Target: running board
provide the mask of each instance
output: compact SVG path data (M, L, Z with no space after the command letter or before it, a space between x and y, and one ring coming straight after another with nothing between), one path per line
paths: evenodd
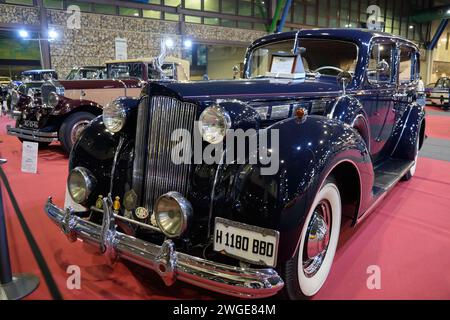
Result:
M374 169L375 177L373 191L373 195L376 197L382 193L386 192L394 186L408 171L414 164L414 161L403 160L393 159L389 159Z

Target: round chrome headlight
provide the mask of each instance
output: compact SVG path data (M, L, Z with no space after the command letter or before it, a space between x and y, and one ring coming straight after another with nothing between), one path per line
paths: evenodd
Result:
M183 197L179 192L169 192L158 198L156 202L154 211L155 213L155 219L157 224L163 233L170 238L180 237L187 229L188 223L192 215L192 207L189 201Z
M232 124L231 119L227 111L217 106L213 106L205 109L200 116L199 121L199 129L202 136L204 140L212 144L217 144L223 141L226 135Z
M17 105L20 99L20 95L18 91L14 90L12 90L11 93L11 106L14 107Z
M89 197L95 187L97 181L90 171L88 169L81 167L75 167L70 173L68 179L68 190L72 198L76 203L81 204L85 202Z
M126 113L124 105L119 101L115 100L107 105L103 110L103 120L104 124L109 131L115 133L119 132L123 128L125 124L126 118Z
M58 104L60 100L60 96L55 92L51 92L49 95L48 100L48 106L52 108L55 108Z

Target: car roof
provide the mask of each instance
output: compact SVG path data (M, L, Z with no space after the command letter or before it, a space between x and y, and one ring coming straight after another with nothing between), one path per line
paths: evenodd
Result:
M383 32L359 28L318 28L314 29L304 29L293 31L271 34L261 38L255 41L254 45L262 44L260 42L269 42L278 40L291 39L295 37L298 32L299 37L310 37L329 38L342 39L361 44L366 43L370 43L373 38L388 38L395 41L400 41L411 45L418 49L417 45L413 42L407 39L398 36Z
M37 69L35 70L29 70L22 72L22 74L35 73L46 73L53 72L54 74L55 70L51 69Z

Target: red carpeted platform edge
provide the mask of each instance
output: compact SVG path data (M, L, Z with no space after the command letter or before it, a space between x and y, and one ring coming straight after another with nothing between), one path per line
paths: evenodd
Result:
M412 181L400 183L365 221L354 230L344 225L338 250L330 276L323 289L314 299L450 299L450 187L450 163L442 161L421 158L416 175ZM4 168L21 209L60 290L65 299L196 299L227 298L222 296L181 283L167 289L157 275L130 263L119 263L113 268L107 265L106 260L91 247L80 242L70 244L44 214L43 205L48 195L53 195L56 203L62 205L67 171L67 159L55 145L39 153L38 175L24 174L20 172L21 145L16 139L5 135L4 130L7 120L0 118L0 155L10 160ZM12 259L15 272L33 272L41 276L41 287L27 299L51 299L50 294L40 271L26 242L11 203L7 199L6 210ZM69 265L78 265L81 269L81 290L69 290L66 285L68 275L66 271ZM381 290L371 290L367 287L368 275L367 270L370 266L379 266L381 273Z

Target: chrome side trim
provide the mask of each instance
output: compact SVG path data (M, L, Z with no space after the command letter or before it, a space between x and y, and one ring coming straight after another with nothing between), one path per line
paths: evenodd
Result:
M79 239L96 246L102 249L103 254L107 255L110 262L115 262L119 257L128 260L150 269L158 273L166 285L170 286L178 279L196 286L224 294L242 298L264 298L272 296L279 292L284 287L284 282L274 269L268 268L263 269L243 268L222 264L192 256L176 251L174 244L171 240L167 240L160 246L119 232L115 229L114 217L110 208L110 199L104 199L104 217L102 227L76 216L72 209L63 210L55 206L50 197L45 206L45 210L48 216L63 232L71 242Z

